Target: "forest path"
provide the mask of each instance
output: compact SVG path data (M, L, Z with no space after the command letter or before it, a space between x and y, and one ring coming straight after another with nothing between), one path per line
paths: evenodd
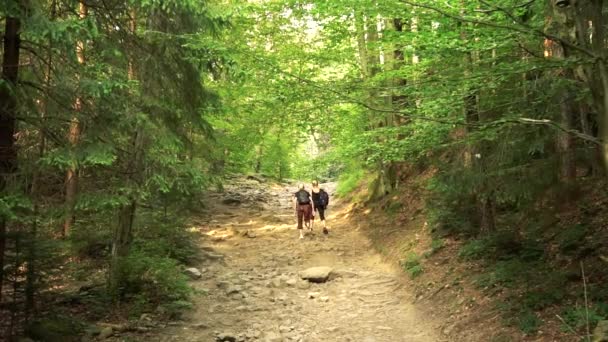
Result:
M298 239L293 211L290 202L291 195L296 189L292 186L271 185L249 180L226 187L224 194L210 194L212 216L194 225L204 236L202 250L207 257L199 267L204 275L193 284L200 291L195 300L195 309L187 314L185 323L162 330L153 340L158 341L358 341L364 342L399 341L419 342L441 341L438 325L411 304L411 294L401 280L404 272L384 262L349 218L346 205L336 202L332 196L328 221L331 231L327 237L320 232L320 224L303 240ZM328 282L316 284L299 279L299 271L316 266L328 266L334 270ZM332 183L325 186L332 193Z

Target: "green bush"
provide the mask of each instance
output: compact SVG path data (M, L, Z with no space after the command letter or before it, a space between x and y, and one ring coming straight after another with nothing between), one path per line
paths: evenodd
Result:
M522 305L516 301L510 301L508 302L504 302L498 303L497 307L502 314L505 324L511 326L516 326L522 331L527 334L532 334L538 331L539 327L542 325L542 321L538 317L534 311Z
M589 227L584 225L579 224L568 228L561 231L557 237L557 241L562 252L571 252L575 250L584 243L584 240L588 233Z
M420 258L417 254L413 253L410 253L407 257L406 259L401 262L401 265L404 271L409 274L412 279L413 279L421 275L424 271L422 266L420 263Z
M542 323L542 322L538 317L535 312L529 310L525 310L520 312L516 319L518 328L522 331L527 334L532 334L537 332Z
M460 257L466 260L475 260L480 259L489 254L491 250L491 244L489 240L485 239L480 239L478 240L469 240L466 244L462 246L459 252L459 257Z
M197 244L199 238L197 234L188 231L185 224L176 217L171 217L170 222L163 222L159 219L154 217L149 217L146 223L137 234L137 238L134 244L138 249L148 255L162 256L171 258L185 264L190 264L195 260L199 252Z
M141 250L137 249L132 251L127 260L125 269L127 273L126 286L124 292L126 296L135 295L146 303L168 303L179 301L188 300L192 292L192 290L187 282L187 277L183 274L181 269L176 260L162 256L150 255Z
M525 294L522 301L522 305L533 310L541 310L552 305L557 304L561 302L565 296L565 291L561 288L552 287L541 290L530 291Z
M608 316L608 305L604 304L591 305L586 311L585 306L568 307L563 311L562 316L565 322L564 326L562 326L562 331L569 331L569 328L578 329L585 327L587 323L587 311L588 311L589 326L594 327L600 321L606 319Z

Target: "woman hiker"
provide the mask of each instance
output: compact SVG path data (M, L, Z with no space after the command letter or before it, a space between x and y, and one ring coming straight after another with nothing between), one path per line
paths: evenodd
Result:
M299 229L300 239L304 239L303 228L303 221L308 229L312 230L311 219L313 215L314 205L309 192L305 190L304 184L300 184L299 189L294 195L294 205L297 217L298 223L297 229Z
M329 199L328 193L323 189L319 187L319 183L316 179L312 183L312 201L314 205L314 211L318 211L323 227L323 233L327 235L328 234L328 230L326 225L325 212L327 208L328 203ZM313 219L314 221L314 214Z

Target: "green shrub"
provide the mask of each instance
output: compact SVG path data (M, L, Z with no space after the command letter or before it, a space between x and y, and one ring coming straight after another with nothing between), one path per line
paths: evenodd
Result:
M431 243L431 249L433 255L435 253L442 249L445 245L445 241L442 239L433 239Z
M532 334L537 332L542 323L542 322L538 317L535 312L529 310L525 310L520 312L516 319L518 328L522 331L527 334Z
M481 239L477 240L473 240L469 241L464 245L461 248L459 252L459 257L460 257L466 260L475 260L480 259L490 253L491 249L491 244L489 240L485 239Z
M552 305L556 304L561 302L565 296L565 291L561 288L552 287L550 288L546 288L542 290L530 291L525 294L522 300L522 305L533 310L541 310Z
M187 278L182 272L176 260L162 256L150 255L141 250L132 250L132 252L126 261L126 270L127 274L126 285L124 292L127 296L131 295L135 295L141 300L146 303L167 303L189 299L192 291L187 282Z
M534 311L522 305L515 300L505 302L501 302L496 305L502 314L505 324L511 326L517 326L522 331L527 334L535 333L538 330L542 323Z
M579 224L566 229L562 230L557 237L557 241L562 252L572 252L584 243L584 240L588 233L589 227L584 225Z
M185 264L191 264L195 259L199 252L197 244L198 240L198 235L186 230L186 225L177 218L173 217L169 222L162 222L157 218L152 217L137 234L137 239L134 243L136 248L148 255L165 256L176 260Z
M569 331L569 328L578 329L585 327L587 323L587 311L588 311L589 326L594 327L598 322L607 318L608 316L608 306L605 304L591 305L588 310L586 310L584 306L569 307L564 310L562 314L565 323L562 327L562 331Z
M424 271L422 266L420 263L420 258L417 254L413 253L410 253L406 259L401 262L401 265L404 271L409 274L412 279L413 279L421 275Z

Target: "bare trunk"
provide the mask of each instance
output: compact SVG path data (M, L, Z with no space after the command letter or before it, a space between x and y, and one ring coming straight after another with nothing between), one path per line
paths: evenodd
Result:
M369 72L367 63L368 59L367 53L366 38L364 19L363 14L359 13L355 13L355 24L357 35L357 43L361 73L362 78L368 78Z
M4 43L4 49L2 65L2 82L0 82L0 194L5 191L12 175L17 169L16 161L17 153L14 142L15 126L15 120L17 108L17 100L15 94L15 89L17 85L20 48L20 22L18 18L8 17L5 20ZM4 274L4 258L6 246L7 223L7 217L0 216L0 304L2 301L2 293Z
M75 210L76 197L78 193L78 185L79 177L78 162L74 161L73 165L70 165L66 173L65 186L66 218L65 216L62 234L65 237L69 235L75 220ZM81 125L77 115L71 119L68 137L69 142L72 147L74 147L79 143L81 132ZM85 63L85 41L78 41L76 49L78 63L83 67ZM85 2L81 1L79 5L79 15L80 19L85 19L88 14L88 8ZM74 109L77 114L82 111L82 98L77 94L74 105Z

